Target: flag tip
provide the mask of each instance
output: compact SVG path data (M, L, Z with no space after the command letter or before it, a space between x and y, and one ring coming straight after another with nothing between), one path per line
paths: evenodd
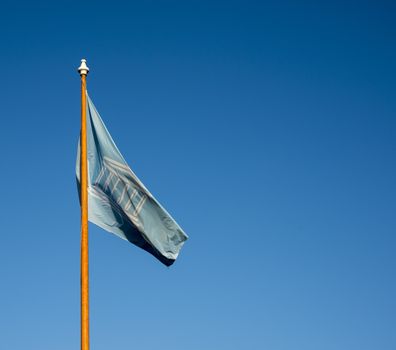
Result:
M82 75L87 75L89 71L89 69L87 65L86 64L86 59L81 59L81 64L79 68L78 69L79 74Z

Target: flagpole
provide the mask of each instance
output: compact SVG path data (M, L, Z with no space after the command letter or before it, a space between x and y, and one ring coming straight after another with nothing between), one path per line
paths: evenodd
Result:
M86 60L82 59L78 71L81 77L81 124L80 147L80 177L81 215L81 268L80 272L81 300L81 350L89 350L89 277L88 254L88 184L87 161L87 144L86 121L86 77L89 71L89 69L86 64Z

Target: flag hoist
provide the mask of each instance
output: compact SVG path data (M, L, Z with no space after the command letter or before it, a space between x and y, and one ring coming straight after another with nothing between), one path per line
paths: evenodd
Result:
M86 92L86 79L89 69L86 64L86 60L82 59L78 71L81 77L81 123L80 146L80 187L81 215L81 268L80 272L81 300L81 350L89 350L89 270L88 247L88 183L87 160L87 143L86 120L87 105Z
M176 222L158 201L154 197L130 168L116 146L92 101L87 94L86 79L89 69L84 58L78 70L81 77L81 131L76 163L76 175L79 186L81 209L81 350L89 350L89 288L88 253L88 220L93 223L123 239L132 243L150 253L166 266L172 265L178 256L181 248L188 237Z

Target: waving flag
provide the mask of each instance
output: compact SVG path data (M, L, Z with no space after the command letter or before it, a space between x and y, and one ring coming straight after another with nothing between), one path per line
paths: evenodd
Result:
M170 266L176 259L182 246L188 237L172 217L158 202L129 167L113 141L93 103L87 95L87 144L88 166L88 217L89 221L145 250L153 255L165 265ZM77 181L80 182L80 142L77 155L76 169Z

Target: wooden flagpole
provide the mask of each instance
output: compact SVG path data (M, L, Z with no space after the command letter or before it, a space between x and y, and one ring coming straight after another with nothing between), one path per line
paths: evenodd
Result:
M81 77L81 123L80 146L80 177L81 219L81 268L80 272L81 284L81 350L89 350L89 276L88 253L88 184L87 161L87 146L86 123L86 112L87 108L86 103L86 77L89 71L89 69L86 64L86 60L82 59L78 71Z

